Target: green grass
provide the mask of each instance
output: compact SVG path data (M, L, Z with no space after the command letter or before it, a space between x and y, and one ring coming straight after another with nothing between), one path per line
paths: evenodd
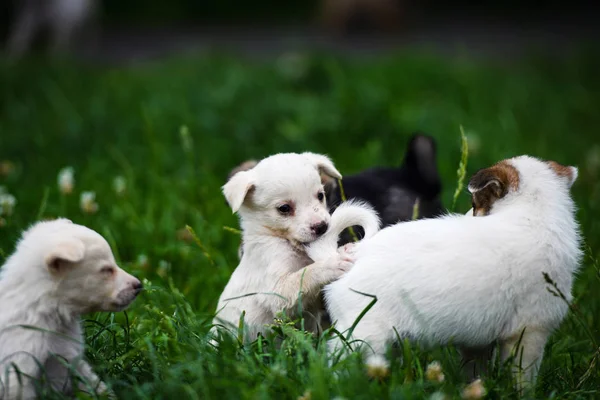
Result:
M600 82L597 78L600 59L585 54L561 61L540 58L502 65L458 59L453 61L420 55L365 61L343 61L327 56L289 56L274 62L246 62L216 55L162 62L136 67L103 68L65 63L0 65L0 160L11 160L15 169L0 182L19 201L12 216L4 218L0 232L0 261L12 252L20 231L39 217L65 216L97 230L109 240L122 267L145 280L147 289L126 313L90 315L85 322L89 359L96 370L123 398L206 399L276 398L293 400L307 393L310 399L426 398L437 391L458 398L466 383L460 372L460 360L453 346L426 350L405 342L399 350L405 357L393 357L391 375L386 381L369 380L357 354L328 368L323 339L315 341L282 322L273 331L285 339L278 349L270 338L246 345L226 340L218 352L208 344L207 335L218 296L237 263L238 233L225 227L239 227L219 190L230 168L244 160L284 151L309 151L329 153L342 173L349 174L377 164L394 165L400 161L407 138L414 130L423 130L437 138L446 207L452 206L461 154L461 125L470 143L466 176L503 158L524 153L580 166L580 177L573 189L588 254L574 289L574 310L549 342L537 387L524 397L600 398L598 347L600 340L600 270L596 259L600 245L600 135ZM517 398L506 368L499 366L483 379L489 398ZM76 183L73 195L61 196L56 183L58 170L66 166L74 167ZM81 191L95 191L99 208L96 214L84 214L78 206ZM441 384L423 378L427 363L440 360L446 378ZM463 188L456 203L455 211L466 212L471 200ZM124 195L116 194L112 186L116 176L123 176L128 184ZM191 239L186 224L192 228L197 240Z

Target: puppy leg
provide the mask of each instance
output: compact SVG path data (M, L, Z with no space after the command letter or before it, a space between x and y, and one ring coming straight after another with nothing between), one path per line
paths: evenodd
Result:
M520 332L506 339L500 340L501 354L502 361L512 357L513 371L516 377L517 383L519 390L529 387L534 385L536 380L543 357L545 345L549 336L549 332L545 330L530 328L526 328L522 335Z
M322 289L325 285L332 282L337 279L349 270L353 264L353 260L349 256L338 253L339 254L323 262L316 262L282 278L277 285L278 289L278 293L281 297L273 305L273 313L276 313L283 309L287 311L296 312L300 293L302 293L303 302L307 304L314 304ZM285 299L285 304L280 303Z
M101 394L105 394L112 398L116 398L116 395L107 387L105 383L101 381L99 377L95 374L90 365L84 360L79 360L77 367L77 371L83 379L84 381L79 383L78 387L82 391L87 393L91 388L93 393Z
M27 400L36 398L36 390L33 380L38 378L40 370L39 366L43 364L43 360L37 360L31 355L20 354L11 358L9 363L1 365L3 386L0 389L0 394L4 388L5 396L0 398L10 399L8 400L17 399ZM6 374L6 369L10 370Z

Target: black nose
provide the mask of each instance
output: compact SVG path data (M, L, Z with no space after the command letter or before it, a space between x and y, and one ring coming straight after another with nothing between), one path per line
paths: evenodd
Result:
M311 226L311 230L318 236L320 236L324 234L327 230L328 228L328 224L325 222L319 222L321 223Z
M132 283L132 287L136 292L140 292L143 288L143 286L142 282L138 280L139 281L135 281L137 282Z

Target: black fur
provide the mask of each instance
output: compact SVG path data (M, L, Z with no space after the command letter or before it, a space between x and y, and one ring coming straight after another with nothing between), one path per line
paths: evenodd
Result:
M357 199L365 201L375 208L382 220L383 226L387 226L403 221L412 220L414 203L419 200L418 213L418 218L426 218L438 216L444 211L440 197L442 187L437 168L436 153L436 145L434 139L421 133L416 133L411 138L408 144L402 164L398 167L379 167L368 169L355 175L347 176L342 179L342 185L347 199ZM331 180L325 184L327 201L332 213L342 201L341 191L337 181ZM340 245L353 241L351 236L347 230L341 235ZM361 228L355 226L355 232L360 239L364 233Z

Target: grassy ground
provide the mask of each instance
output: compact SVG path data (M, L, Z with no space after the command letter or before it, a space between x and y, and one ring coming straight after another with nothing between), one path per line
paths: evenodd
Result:
M18 200L13 214L0 220L0 261L12 252L20 231L39 217L65 216L98 230L108 239L123 267L146 280L147 289L126 313L90 315L85 323L90 362L122 398L240 398L317 399L427 398L432 394L458 398L466 383L460 372L457 351L450 347L422 350L416 345L402 345L403 359L394 358L390 378L382 382L368 379L358 356L328 368L323 345L282 323L273 332L286 338L280 351L268 339L248 345L226 342L218 353L206 341L217 297L237 263L236 248L240 237L223 227L238 227L219 190L229 169L244 159L285 151L327 152L346 175L376 164L398 164L408 135L415 130L426 131L437 138L445 204L450 207L456 184L456 171L460 158L460 124L470 139L467 175L500 159L524 153L580 166L580 177L573 189L588 250L575 290L574 310L548 344L538 386L525 397L591 398L600 396L599 346L600 338L600 273L595 259L600 249L600 146L599 139L600 59L584 55L564 61L537 60L501 66L416 56L364 62L341 61L324 56L302 57L290 55L272 63L248 63L217 56L167 62L129 68L106 69L60 64L0 65L0 160L6 160L0 184ZM500 366L482 380L490 398L517 398L505 369ZM76 181L73 195L61 195L56 183L59 169L72 165ZM98 212L86 215L80 208L79 198L82 191L95 191ZM440 361L446 378L440 384L423 378L427 363ZM469 207L469 197L463 190L455 209L464 213ZM116 194L112 181L119 175L126 180L126 191ZM197 233L196 243L185 233L186 224Z

